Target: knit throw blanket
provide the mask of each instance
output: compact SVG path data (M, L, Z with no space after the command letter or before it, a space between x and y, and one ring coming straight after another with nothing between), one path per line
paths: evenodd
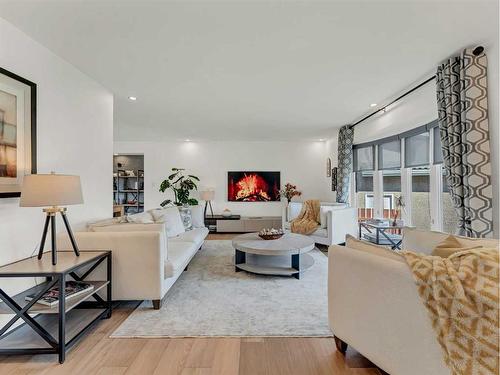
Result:
M428 312L439 343L444 352L444 359L453 375L498 375L499 371L499 250L480 248L457 253L447 258L418 254L411 252L401 252L412 271L419 294Z
M303 205L299 216L291 221L291 232L296 233L308 235L312 233L319 227L320 219L320 200L306 200Z

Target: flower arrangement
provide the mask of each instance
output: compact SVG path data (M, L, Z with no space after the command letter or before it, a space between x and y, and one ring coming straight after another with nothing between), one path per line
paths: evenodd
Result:
M280 196L286 198L288 202L289 204L294 196L302 196L302 192L298 191L296 185L292 185L291 183L286 183L284 188L279 191Z

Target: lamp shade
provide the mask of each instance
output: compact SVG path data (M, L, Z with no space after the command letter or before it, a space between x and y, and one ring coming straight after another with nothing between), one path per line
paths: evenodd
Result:
M83 198L81 188L80 177L72 175L46 174L33 174L24 177L21 192L20 207L36 207L63 206L83 203Z
M206 190L200 192L200 199L204 201L210 201L214 199L215 195L215 191L213 190Z

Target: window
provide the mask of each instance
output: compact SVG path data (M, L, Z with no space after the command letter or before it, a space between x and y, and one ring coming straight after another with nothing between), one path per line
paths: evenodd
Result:
M458 217L452 201L451 195L450 193L446 176L446 172L443 167L442 171L442 175L443 179L442 184L443 189L442 194L442 232L453 234L457 233L458 221Z
M387 170L383 170L382 176L383 178L383 201L383 217L394 219L397 215L397 218L401 218L401 214L400 209L397 205L397 202L401 195L401 169L389 169Z
M430 170L429 166L424 166L422 167L415 167L411 169L411 217L412 225L418 229L427 230L431 230L430 200Z
M370 146L366 147L356 148L355 153L355 171L366 171L368 170L373 171L375 166L374 165L374 146Z
M442 146L440 135L439 127L435 127L432 129L433 133L433 154L434 164L438 164L443 163Z
M358 209L358 219L362 220L373 217L373 188L374 180L373 176L374 166L374 146L355 148L355 158L356 186L356 197Z
M401 143L399 139L393 141L385 143L380 144L378 148L378 162L379 160L378 168L379 170L394 169L399 169L401 166Z
M405 137L405 167L416 167L429 165L429 132L425 132L413 136Z
M358 219L362 220L374 217L373 216L373 211L374 207L373 202L373 171L360 171L356 173L356 196L358 211Z
M361 145L357 145L354 152L355 166L356 197L358 204L358 215L360 219L372 218L374 214L374 205L380 212L380 216L392 219L396 217L405 219L405 224L410 224L420 229L427 230L440 230L450 233L456 233L458 219L452 201L444 171L441 139L438 121L436 120L430 123L404 133ZM401 201L406 204L404 209L398 206Z

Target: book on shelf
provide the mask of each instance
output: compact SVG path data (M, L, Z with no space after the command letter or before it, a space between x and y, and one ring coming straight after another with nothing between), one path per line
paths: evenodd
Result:
M78 281L66 281L65 292L66 299L74 297L92 290L94 289L94 285L86 282ZM59 301L59 288L56 286L54 286L45 293L41 298L37 300L37 304L38 303L51 307L58 305ZM34 293L26 296L24 300L30 301L34 299L38 293Z

